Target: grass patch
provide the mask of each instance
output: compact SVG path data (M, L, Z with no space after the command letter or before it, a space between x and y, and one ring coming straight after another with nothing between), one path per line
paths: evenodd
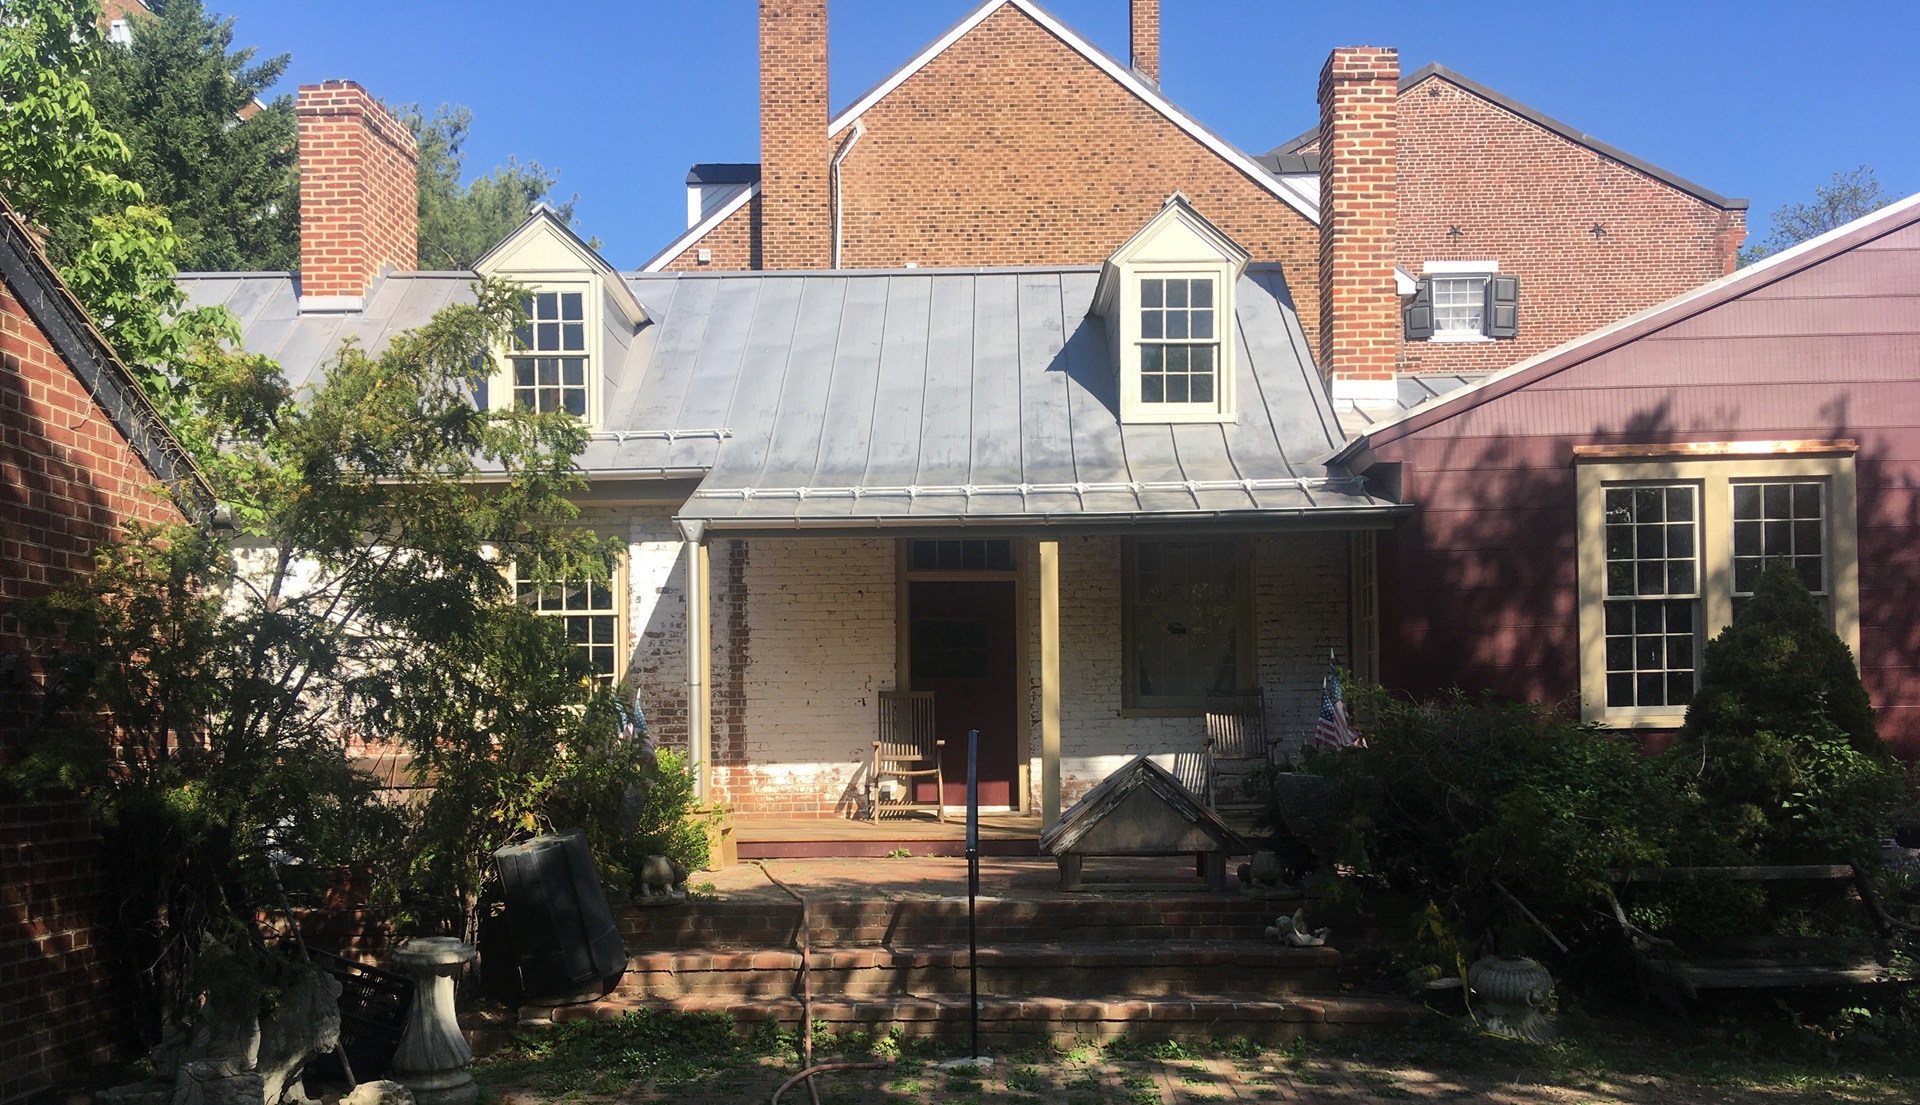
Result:
M754 1040L742 1040L736 1033L733 1017L722 1014L673 1014L640 1009L610 1021L580 1020L536 1027L475 1067L482 1080L491 1085L514 1084L554 1093L586 1091L602 1094L616 1093L636 1081L651 1078L663 1084L703 1082L709 1084L752 1063L761 1053Z

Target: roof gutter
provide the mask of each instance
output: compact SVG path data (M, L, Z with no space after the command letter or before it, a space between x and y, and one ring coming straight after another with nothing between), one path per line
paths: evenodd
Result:
M732 536L790 536L811 532L835 536L854 536L867 534L908 535L914 531L949 532L961 529L1011 531L1043 530L1066 535L1109 533L1117 527L1182 529L1202 523L1233 530L1258 531L1286 529L1292 531L1386 529L1415 511L1411 504L1383 503L1364 507L1306 507L1261 511L1140 511L1091 514L1073 512L995 515L914 516L874 515L825 518L792 516L782 518L675 516L675 522L690 521Z

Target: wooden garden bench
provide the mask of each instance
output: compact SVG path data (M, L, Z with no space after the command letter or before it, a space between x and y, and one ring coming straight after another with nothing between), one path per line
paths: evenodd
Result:
M1915 931L1915 927L1886 915L1864 873L1852 864L1649 868L1608 872L1609 881L1617 885L1716 880L1739 882L1799 882L1830 885L1835 897L1845 895L1850 882L1872 934L1864 939L1813 937L1779 937L1724 941L1709 947L1686 947L1632 925L1611 887L1606 893L1615 918L1626 937L1644 988L1677 1006L1709 990L1860 986L1910 981L1912 976L1894 967L1890 940L1899 931Z

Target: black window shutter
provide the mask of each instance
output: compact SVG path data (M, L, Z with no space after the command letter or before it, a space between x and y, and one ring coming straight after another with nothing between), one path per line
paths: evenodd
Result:
M1493 275L1487 280L1484 319L1486 336L1494 338L1513 338L1517 337L1518 291L1518 276L1504 275Z
M1403 311L1403 317L1406 340L1426 340L1432 338L1434 331L1431 279L1423 278L1418 281L1412 301Z

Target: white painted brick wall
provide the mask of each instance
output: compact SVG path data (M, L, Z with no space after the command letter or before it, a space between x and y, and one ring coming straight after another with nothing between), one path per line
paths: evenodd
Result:
M747 570L749 641L746 675L746 743L749 762L759 767L796 768L800 765L834 766L831 776L835 781L870 755L877 710L877 691L893 687L895 679L895 582L893 544L890 540L825 540L764 540L752 542Z

